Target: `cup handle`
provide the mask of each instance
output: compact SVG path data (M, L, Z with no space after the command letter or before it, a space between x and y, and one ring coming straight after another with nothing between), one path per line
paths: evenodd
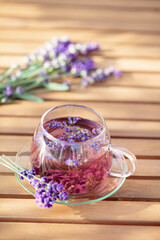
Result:
M109 170L108 174L115 177L123 177L125 178L132 175L135 172L137 160L134 154L133 154L129 151L126 149L112 145L110 145L110 149L109 149L112 153L112 162L113 160L113 155L117 156L116 157L116 161L118 161L118 163L115 163L115 165L121 165L121 169L115 169L115 166L113 171L112 167L113 169L113 163L112 163L110 171ZM128 165L126 158L125 160L125 156L129 160L129 164ZM120 160L121 162L120 164L119 162Z

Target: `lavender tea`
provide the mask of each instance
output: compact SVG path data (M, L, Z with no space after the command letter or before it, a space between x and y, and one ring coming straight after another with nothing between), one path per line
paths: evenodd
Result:
M107 177L107 173L110 169L112 158L111 154L107 150L108 139L105 134L101 134L103 129L98 123L84 118L76 117L67 117L63 118L58 118L47 121L43 123L43 127L38 129L34 135L31 150L31 161L33 169L35 169L36 173L42 176L47 176L48 180L63 184L67 193L71 195L79 195L87 193L99 186Z

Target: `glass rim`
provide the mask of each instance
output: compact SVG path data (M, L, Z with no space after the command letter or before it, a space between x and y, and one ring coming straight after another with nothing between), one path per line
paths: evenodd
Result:
M95 142L100 136L104 134L104 133L107 129L105 121L103 117L98 112L91 108L83 105L71 104L65 104L63 105L59 105L49 109L50 110L48 110L42 115L40 123L42 130L47 138L55 142L55 141L59 143L63 143L63 145L83 145L89 142ZM102 125L103 129L102 130L96 137L92 138L89 139L83 142L67 142L63 140L58 139L53 136L45 130L43 126L44 122L44 118L48 115L47 114L54 110L58 108L64 107L68 107L66 106L75 107L84 108L89 110L96 114L102 121L103 127ZM109 138L109 143L110 141L110 136L108 131L107 131Z

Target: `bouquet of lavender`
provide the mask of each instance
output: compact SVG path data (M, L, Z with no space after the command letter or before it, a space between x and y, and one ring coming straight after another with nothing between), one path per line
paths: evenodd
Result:
M84 44L80 43L74 43L70 41L67 37L62 37L59 39L55 38L45 44L37 50L24 58L21 64L16 63L11 65L9 69L8 69L0 75L0 104L9 103L13 102L15 98L16 99L23 99L40 102L44 100L32 94L35 93L33 92L46 90L63 91L68 91L76 83L72 83L64 80L64 77L81 78L81 80L77 83L81 86L85 87L96 82L104 81L109 76L113 74L116 76L120 76L121 74L119 71L115 70L113 66L111 66L105 69L97 69L92 59L86 56L91 52L99 49L98 43L88 43Z
M28 170L25 169L16 164L16 163L6 156L4 154L1 158L0 156L0 164L10 169L16 173L20 175L20 179L22 180L25 179L33 186L35 190L35 194L34 195L36 200L34 201L39 204L39 207L44 208L51 208L55 202L56 200L65 201L69 198L67 193L64 190L64 186L61 184L55 183L52 181L48 182L48 181L47 177L44 177L40 178L36 176L35 171L34 169Z

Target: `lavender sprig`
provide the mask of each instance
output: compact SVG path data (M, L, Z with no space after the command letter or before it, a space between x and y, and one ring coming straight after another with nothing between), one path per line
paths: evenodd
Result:
M24 58L21 64L14 63L4 72L0 76L0 104L8 103L12 102L16 99L23 99L41 102L44 100L31 94L44 89L58 91L67 91L71 89L75 85L73 80L72 84L67 80L63 78L72 76L73 78L82 77L82 81L78 82L78 86L82 86L85 87L89 85L97 82L104 81L109 76L114 74L117 78L122 74L112 67L103 70L101 69L96 69L95 62L90 58L85 57L92 51L100 49L97 43L88 43L84 44L80 43L74 43L69 40L68 37L63 37L59 38L55 38L45 44L35 51Z
M41 178L37 177L34 169L28 170L21 167L5 155L2 155L2 157L0 157L0 164L10 169L20 175L20 177L19 177L21 180L26 179L35 189L35 193L34 195L36 200L34 201L39 204L39 207L44 208L51 208L55 202L56 200L65 201L68 199L68 195L64 190L64 186L61 184L55 183L52 181L48 182L48 181L47 177L43 177Z

